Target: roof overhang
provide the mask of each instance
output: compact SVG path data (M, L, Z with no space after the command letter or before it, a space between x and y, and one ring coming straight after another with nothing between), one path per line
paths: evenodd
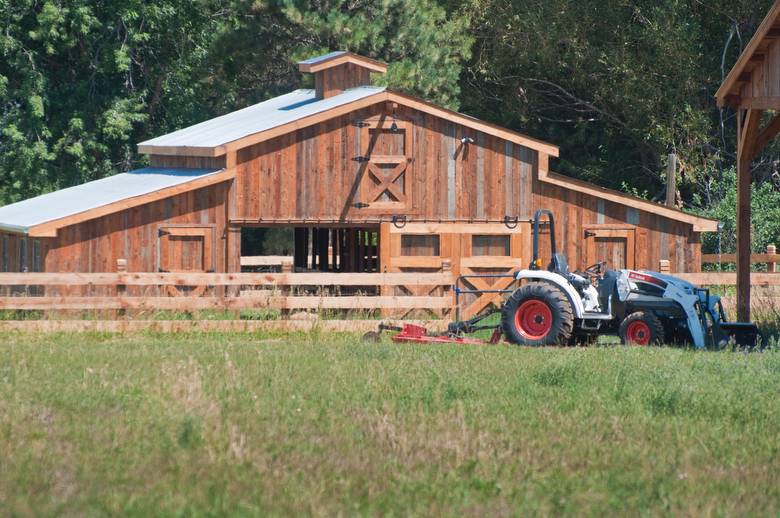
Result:
M606 188L600 187L590 183L547 171L540 165L539 172L539 180L544 183L591 195L595 197L637 209L660 216L692 225L694 232L717 232L719 221L690 214L680 210L662 205Z
M358 100L335 107L320 113L315 114L214 147L163 146L139 145L139 153L161 155L219 157L262 142L339 117L382 102L394 102L450 121L538 151L553 157L559 157L559 148L554 145L454 111L443 108L418 98L392 90L385 90Z
M780 0L777 0L765 18L733 67L716 94L717 103L719 107L729 106L738 108L741 104L740 93L741 84L751 79L748 68L765 57L761 50L769 39L773 41L780 38L780 31L775 27L780 17Z
M18 233L26 234L31 237L52 238L57 236L57 231L61 228L97 218L173 196L220 183L234 179L236 173L235 169L231 168L197 179L141 195L132 197L57 219L29 227L21 231L17 230Z
M349 52L338 51L332 53L302 61L298 63L299 71L307 73L315 73L330 68L349 63L362 67L374 72L383 73L387 72L387 66L385 63Z

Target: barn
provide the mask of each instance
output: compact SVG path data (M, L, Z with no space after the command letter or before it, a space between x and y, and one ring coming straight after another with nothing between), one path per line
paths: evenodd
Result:
M549 208L557 215L557 240L576 268L606 260L612 267L657 269L661 260L668 260L672 272L697 272L701 264L701 232L717 231L717 222L550 172L550 159L559 156L557 146L441 107L398 91L372 85L371 76L386 72L386 64L347 52L335 52L299 63L300 72L314 75L314 89L301 89L139 144L139 152L149 155L149 167L57 191L0 208L0 251L3 271L90 272L115 271L118 259L125 259L130 272L238 272L241 268L241 229L255 227L294 229L294 269L339 272L453 271L506 273L530 261L530 220L536 208Z

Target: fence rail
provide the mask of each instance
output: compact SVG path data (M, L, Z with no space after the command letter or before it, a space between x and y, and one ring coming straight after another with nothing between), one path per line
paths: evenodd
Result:
M353 274L317 273L140 273L119 272L115 273L0 273L0 305L1 310L46 310L59 311L82 310L160 310L179 311L268 309L291 310L370 310L415 309L448 310L453 308L452 286L455 279L451 273L363 273ZM426 286L427 296L394 295L386 290L411 286ZM96 294L65 295L73 288L103 288ZM147 290L134 292L128 288L141 286L155 288L151 294ZM178 291L187 287L198 288L192 291ZM346 294L333 293L349 287ZM311 288L325 288L321 294ZM439 288L439 294L431 295L435 288ZM366 293L361 293L358 288L366 288ZM303 290L305 294L297 294L296 290Z

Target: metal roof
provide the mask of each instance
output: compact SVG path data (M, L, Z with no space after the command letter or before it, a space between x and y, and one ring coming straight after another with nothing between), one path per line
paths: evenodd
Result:
M222 169L172 169L151 167L120 174L42 195L37 197L0 207L0 229L15 232L27 233L31 227L107 205L130 198L143 195L213 175Z
M217 147L254 134L280 126L383 92L383 87L362 86L347 90L342 93L326 99L317 100L314 90L302 89L260 103L141 143L138 146L181 147Z
M324 55L318 56L301 61L297 64L310 65L317 64L321 62L327 61L333 58L345 55L348 53L345 51L335 51Z

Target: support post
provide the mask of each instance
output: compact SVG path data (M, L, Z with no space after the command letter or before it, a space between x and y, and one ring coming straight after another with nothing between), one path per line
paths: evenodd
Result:
M767 264L767 273L777 273L777 263L773 261L769 261ZM777 250L776 245L772 244L767 246L767 255L777 255Z
M762 110L738 110L738 142L737 165L738 188L737 199L737 255L736 259L737 275L737 311L739 321L750 322L751 272L751 190L752 183L751 165L754 154L756 136L762 113Z
M676 154L672 153L668 155L667 181L666 194L666 205L673 208L676 207L676 181L678 158Z

